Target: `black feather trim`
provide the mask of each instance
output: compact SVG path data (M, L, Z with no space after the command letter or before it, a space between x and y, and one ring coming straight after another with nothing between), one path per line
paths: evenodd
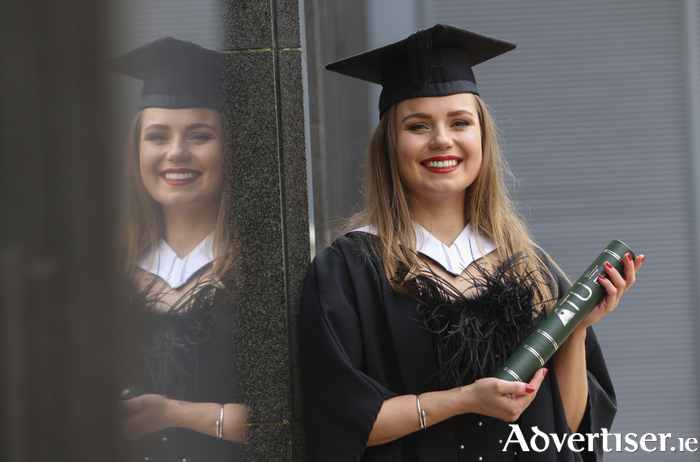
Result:
M482 265L475 265L478 275L467 277L474 290L473 295L466 296L451 284L428 269L415 276L415 298L419 301L418 310L425 329L433 333L439 362L439 379L441 384L448 388L470 384L480 378L492 376L545 316L544 310L535 305L535 299L543 300L537 289L531 272L520 276L516 270L522 263L524 257L518 253L503 261L499 266L486 268Z
M147 393L163 394L175 399L191 398L200 395L199 347L210 339L214 333L225 325L222 318L225 312L226 295L225 290L212 285L210 280L204 279L199 281L169 307L163 299L167 289L155 290L155 285L160 282L156 277L152 282L140 290L131 283L126 282L124 297L129 316L131 357L130 364L131 384Z

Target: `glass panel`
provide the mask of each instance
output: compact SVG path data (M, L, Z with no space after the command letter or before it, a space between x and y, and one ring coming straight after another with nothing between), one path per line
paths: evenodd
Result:
M219 6L215 0L181 1L150 0L146 1L114 0L109 4L111 23L110 55L117 57L108 62L112 109L114 146L124 147L114 154L115 170L123 171L121 232L119 239L120 306L129 332L123 351L126 364L121 384L120 425L129 457L138 460L237 460L247 432L247 406L236 402L231 369L231 315L228 283L232 246L226 218L226 136L220 113L218 85L219 64L216 14Z

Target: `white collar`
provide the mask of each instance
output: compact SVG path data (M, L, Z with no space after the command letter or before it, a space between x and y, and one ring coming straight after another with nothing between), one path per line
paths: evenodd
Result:
M214 232L208 236L189 254L185 258L180 259L167 243L162 238L153 255L145 255L137 262L137 266L163 279L171 288L176 289L182 286L196 273L203 267L213 261L213 242Z
M471 263L494 251L496 247L492 240L485 236L480 236L480 241L482 253L479 249L476 238L469 223L463 230L451 246L445 245L414 221L414 228L416 236L416 250L440 264L447 271L455 276L459 276ZM365 232L377 235L375 228L366 226L353 231Z

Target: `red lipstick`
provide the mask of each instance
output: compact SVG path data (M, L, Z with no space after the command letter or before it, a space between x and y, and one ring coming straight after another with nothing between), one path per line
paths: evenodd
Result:
M455 171L459 167L462 162L462 159L456 156L435 156L420 162L421 166L427 170L434 173L447 173ZM454 161L458 162L453 166L449 167L432 167L428 166L429 163L434 162L445 162L447 161Z
M182 186L190 184L196 181L201 176L201 172L195 170L184 168L170 168L162 171L159 174L167 184L177 186Z

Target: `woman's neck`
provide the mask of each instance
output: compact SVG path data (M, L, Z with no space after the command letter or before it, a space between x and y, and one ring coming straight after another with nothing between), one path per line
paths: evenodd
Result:
M445 245L451 246L463 230L467 224L467 220L465 216L465 196L455 196L449 198L432 201L428 203L424 202L413 201L410 208L414 221L420 225L427 231Z
M188 255L210 234L215 230L218 210L214 209L210 209L192 212L169 209L164 209L164 216L165 232L164 239L171 249L176 253L179 258L183 258Z

